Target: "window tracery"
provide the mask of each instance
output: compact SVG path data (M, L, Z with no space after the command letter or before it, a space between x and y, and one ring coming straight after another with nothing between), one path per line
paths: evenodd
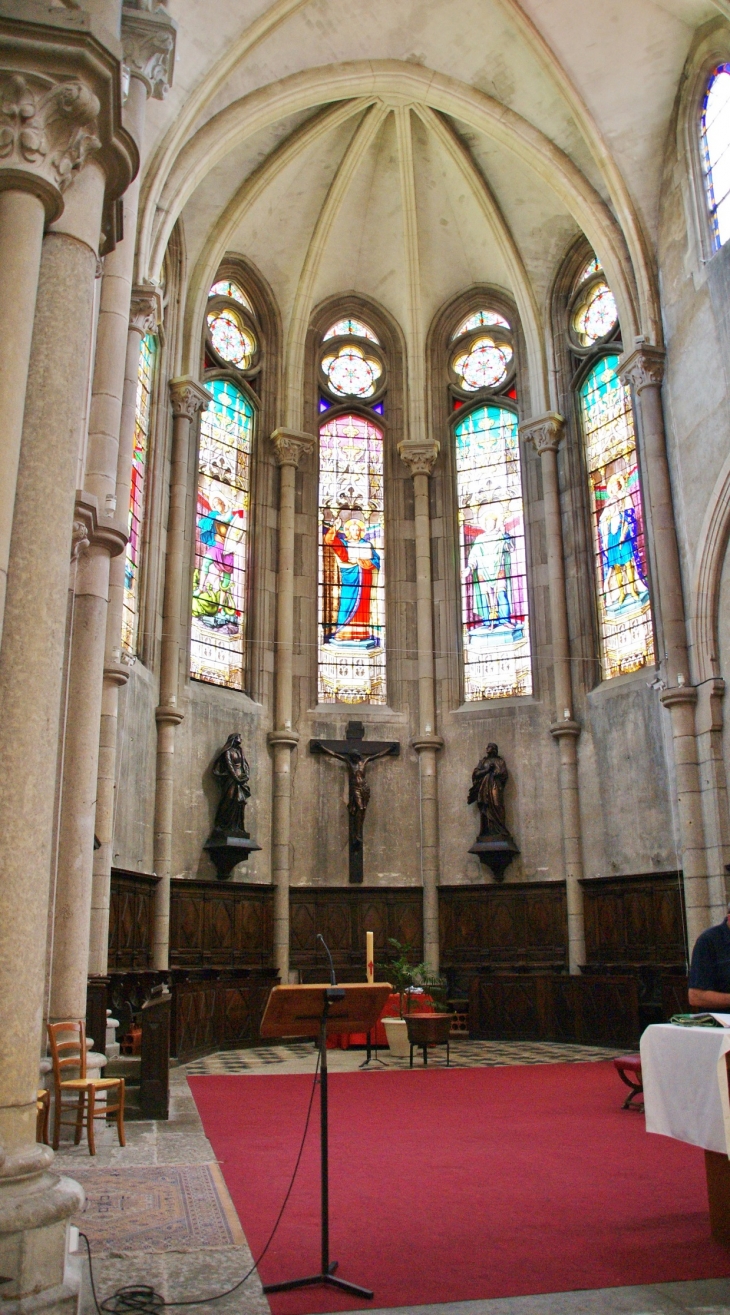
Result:
M201 414L192 605L190 673L194 679L239 690L244 688L246 621L250 520L251 462L256 412L250 385L259 368L259 339L250 302L234 280L218 280L210 289L206 326L206 387L211 395L211 405Z
M588 488L602 675L606 679L641 668L654 662L654 642L642 496L631 394L619 377L620 329L616 304L595 258L576 278L568 311L569 335L574 361L580 370L577 398Z
M130 500L128 512L128 540L125 552L125 571L122 622L122 648L129 654L136 655L139 617L139 583L141 560L141 543L145 504L146 482L151 426L151 410L157 352L157 338L150 333L141 338L135 411Z
M713 250L718 250L730 236L730 62L717 64L709 78L702 103L700 129L700 146Z
M386 371L383 353L352 341L355 336L377 345L377 336L365 323L344 317L323 335L319 359L320 411L330 412L319 428L318 559L318 702L386 704L385 532L384 521L384 431L381 422Z
M514 353L510 323L496 311L484 306L463 320L451 338L450 391L455 415L453 428L459 544L462 648L465 702L532 694L532 673L521 462L514 381Z

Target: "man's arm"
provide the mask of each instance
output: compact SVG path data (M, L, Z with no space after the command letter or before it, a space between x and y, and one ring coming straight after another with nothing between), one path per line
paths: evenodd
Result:
M704 990L690 987L688 991L689 1004L694 1008L700 1008L710 1011L730 1011L730 994L709 990Z

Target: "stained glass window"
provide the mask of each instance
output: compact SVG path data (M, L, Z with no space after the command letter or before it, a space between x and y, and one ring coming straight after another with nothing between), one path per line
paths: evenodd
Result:
M146 335L141 340L136 401L130 498L128 517L128 540L126 548L122 625L122 647L129 653L136 654L139 604L139 578L145 490L145 482L149 444L152 391L157 347L157 339L151 335Z
M483 327L497 326L510 330L510 325L506 319L496 312L482 309L471 315L461 323L459 327L452 336L452 342L467 332Z
M216 295L228 297L243 306L251 312L252 308L248 300L238 284L231 280L220 280L213 284L208 295L212 297Z
M238 315L232 309L210 312L207 318L211 341L216 352L222 359L239 368L245 370L250 366L256 347L253 334L245 328Z
M486 405L473 410L455 426L455 436L462 603L462 628L466 702L532 693L532 685L521 468L517 417L510 409L497 405Z
M589 373L579 392L589 483L603 673L606 679L653 663L655 657L646 554L644 520L630 392L618 379L618 355L609 355L601 358Z
M575 308L572 318L572 327L578 341L582 346L589 346L605 337L617 323L618 315L616 303L612 293L603 281L590 286Z
M318 693L319 703L386 703L385 631L385 562L383 480L383 432L376 424L352 413L325 422L320 430L319 482Z
M379 340L373 331L361 321L353 318L346 318L338 321L330 327L323 336L323 341L335 337L354 336L369 340L377 344Z
M214 380L206 384L213 400L201 417L195 563L192 606L191 675L197 679L238 689L243 687L243 659L249 515L250 461L254 412L244 393L228 380Z
M472 342L466 351L458 352L453 359L452 367L458 379L459 386L468 391L476 391L482 388L496 388L506 379L513 354L512 349L506 342L496 342L490 337L478 337Z
M325 355L322 361L322 368L331 389L337 396L367 398L377 392L378 380L382 374L382 366L376 357L367 355L363 349L353 344L341 346L336 353Z
M597 259L594 257L584 265L575 281L575 287L578 287L593 275L601 272L601 267Z
M730 63L723 63L716 68L709 80L702 108L700 141L714 249L719 249L730 236Z

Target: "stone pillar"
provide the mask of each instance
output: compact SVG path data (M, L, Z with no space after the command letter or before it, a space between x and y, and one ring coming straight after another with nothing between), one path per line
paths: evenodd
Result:
M419 711L419 733L411 742L419 757L421 855L424 929L424 962L430 971L439 972L439 910L438 906L439 856L437 753L443 746L443 740L436 734L431 547L429 501L429 479L439 452L439 443L434 440L409 439L399 443L399 454L411 473L414 489Z
M585 933L582 885L583 868L577 749L580 726L573 718L570 641L569 633L557 453L564 431L564 418L556 413L549 413L519 425L522 438L533 443L541 461L547 553L555 704L555 720L549 729L559 745L559 775L568 922L569 967L572 974L578 974L585 961Z
M636 402L643 485L653 549L652 560L656 623L660 641L659 663L666 687L660 697L671 718L688 939L690 951L698 935L711 922L695 720L697 690L690 685L684 602L661 398L665 352L638 338L634 350L620 361L621 379L632 387Z
M281 428L270 435L280 475L279 496L276 625L275 728L267 737L273 752L272 841L272 871L274 887L274 964L284 985L289 982L289 887L290 883L291 759L299 738L292 726L295 486L297 469L301 459L315 450L316 440L311 435Z
M11 1280L2 1286L2 1305L57 1311L76 1309L77 1295L64 1282L66 1220L84 1198L80 1187L49 1172L54 1155L35 1143L35 1100L39 1071L62 677L76 476L87 395L95 279L104 202L112 207L137 167L136 151L119 124L119 61L93 25L68 28L67 17L47 8L42 23L4 17L0 22L0 131L3 143L0 190L5 198L26 189L39 198L54 229L44 239L38 267L39 217L30 209L22 232L19 203L11 202L18 241L26 239L23 269L16 266L20 341L6 345L21 375L15 402L3 415L0 534L7 560L7 587L0 667L0 835L0 1144L0 1273ZM3 249L3 314L7 287L13 292L13 263L21 253ZM27 315L36 308L29 351ZM18 418L23 414L22 437L17 454ZM9 551L7 510L13 507Z
M211 396L202 385L190 377L180 377L169 382L173 422L169 504L167 530L160 669L160 704L156 710L157 736L156 789L154 824L154 867L159 878L155 898L154 968L167 970L169 955L169 921L173 803L175 731L184 716L178 707L178 691L181 629L189 614L189 574L185 568L185 535L191 429L199 411L207 408Z
M106 261L103 280L90 424L90 450L94 434L100 441L105 496L121 529L127 530L140 346L142 335L155 331L162 318L161 292L152 284L132 289L140 178L135 179L124 197L124 240ZM128 680L128 668L121 660L120 648L126 555L121 554L110 561L96 795L95 833L100 843L93 855L92 897L88 965L90 975L104 975L107 971L110 882L112 863L119 689ZM123 69L127 90L124 112L125 124L138 146L142 148L147 98L164 99L173 77L176 25L164 11L144 11L124 5L122 12Z

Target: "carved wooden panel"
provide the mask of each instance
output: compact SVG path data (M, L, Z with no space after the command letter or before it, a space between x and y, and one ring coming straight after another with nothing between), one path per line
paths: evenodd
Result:
M273 887L241 883L224 883L181 879L171 881L170 928L170 967L201 968L267 968L271 966L273 953Z
M225 973L213 980L195 975L181 977L173 974L172 989L172 1051L182 1063L195 1056L223 1049L260 1044L260 1024L271 987L275 982L275 977L255 974L237 976Z
M378 963L385 963L389 956L389 937L412 945L415 963L423 959L423 933L422 892L420 888L293 887L290 892L290 966L300 972L302 981L321 981L328 968L326 956L316 935L321 934L330 948L338 977L344 981L365 980L365 932L374 932L375 957Z
M637 982L634 977L622 976L598 977L572 977L565 974L532 974L516 975L491 974L473 978L470 995L470 1036L491 1040L540 1040L623 1047L636 1046L640 1031Z
M681 874L674 872L615 878L590 879L583 882L586 936L586 960L589 965L645 964L682 965L685 958L685 933Z
M153 956L153 927L154 893L158 877L120 869L112 869L110 897L109 944L109 971L145 970L151 968Z
M466 887L442 886L439 890L441 965L444 970L475 970L486 967L503 967L559 968L567 965L567 920L564 882L536 882Z

